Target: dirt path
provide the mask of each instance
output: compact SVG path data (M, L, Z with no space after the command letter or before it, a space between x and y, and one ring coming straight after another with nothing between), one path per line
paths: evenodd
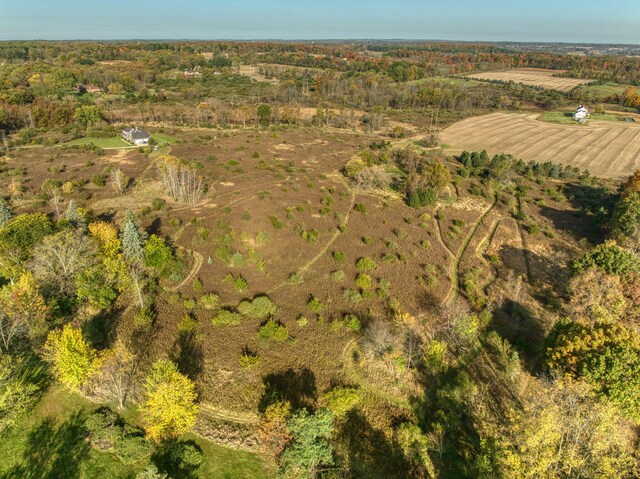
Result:
M187 276L177 285L166 289L166 291L170 292L174 292L181 288L189 282L193 280L200 270L203 264L203 256L199 253L192 250L192 253L194 257L194 263L191 270Z
M452 273L451 280L451 287L448 294L443 301L442 305L448 305L455 301L459 295L460 281L460 267L461 261L469 245L486 216L490 213L497 203L497 196L494 196L494 201L483 212L477 219L454 258L453 265L451 269Z
M297 274L301 274L306 272L323 256L342 233L339 229L337 229L332 236L325 244L321 250L310 260L297 270ZM348 185L342 176L343 175L339 175L340 180L351 193L349 208L345 216L343 224L346 226L348 222L355 203L355 193ZM289 283L285 280L269 291L268 290L268 295L278 290Z

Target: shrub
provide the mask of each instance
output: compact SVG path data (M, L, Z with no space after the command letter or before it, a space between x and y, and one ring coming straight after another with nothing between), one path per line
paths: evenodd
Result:
M363 214L367 212L367 208L365 204L363 203L356 203L354 206L354 210L360 213L364 213Z
M145 263L146 266L155 268L162 275L166 274L171 267L174 259L174 255L173 252L163 239L155 235L151 235L144 245Z
M307 304L310 309L315 312L318 312L324 309L325 305L316 297L312 295L309 299Z
M372 279L369 275L362 273L357 276L357 277L355 282L358 287L362 289L370 289L372 286Z
M199 278L195 278L192 283L193 290L197 292L201 292L203 288L203 283L201 279Z
M183 306L188 310L194 310L197 304L195 299L193 298L187 298L183 300Z
M156 316L155 312L152 308L148 307L143 309L138 309L134 315L133 320L135 326L141 328L150 328L155 320Z
M178 324L178 328L180 332L186 333L190 333L194 331L197 325L195 318L190 314L186 314L188 315L184 315Z
M166 202L164 199L158 198L154 198L151 205L154 210L161 210L166 206Z
M302 230L300 234L303 239L310 243L313 243L318 241L319 234L317 229L311 229L313 230L306 231Z
M353 331L360 331L361 327L361 322L359 318L355 315L353 314L346 314L343 318L342 322L343 322L344 327Z
M322 397L321 403L337 417L341 417L345 415L359 403L360 399L360 395L357 389L341 386L337 386Z
M272 339L278 341L284 341L288 339L288 332L287 327L277 322L272 318L265 323L261 326L258 332L258 336L263 339Z
M334 281L339 282L344 280L345 276L345 275L344 271L340 270L336 270L336 271L331 272L331 277Z
M303 275L296 272L290 274L287 280L288 283L292 285L298 285L303 283L304 279Z
M281 229L285 226L284 225L280 219L275 216L271 216L269 217L272 225L275 229Z
M92 183L96 186L100 187L104 187L106 184L107 176L103 174L99 174L92 177Z
M231 284L235 287L238 292L244 292L248 287L248 283L245 278L241 274L235 277L229 272L225 278L226 282Z
M346 254L343 252L338 251L334 251L332 254L333 259L338 262L342 262L346 261Z
M218 306L219 302L219 296L213 293L209 293L202 296L199 301L200 302L200 306L206 310L213 310Z
M301 316L300 315L296 321L296 322L299 327L303 327L307 326L309 321L307 320L309 319L302 315Z
M240 313L245 316L256 319L262 319L275 314L277 310L277 305L267 296L258 296L251 300L244 300L240 302L237 308Z
M259 358L257 354L246 349L245 349L240 357L239 361L241 366L246 369L249 369L257 365L259 361Z
M434 205L437 200L437 194L435 189L429 187L427 188L419 188L413 192L409 194L407 200L407 204L411 207L415 208L419 208L430 205Z
M226 309L221 309L212 319L212 323L214 326L231 325L236 325L240 324L241 320L241 316L239 313Z
M358 259L356 263L356 266L358 270L366 272L367 271L372 271L376 269L377 267L376 263L371 259L367 257L363 257L359 259Z
M229 261L228 261L232 266L237 267L241 267L245 265L245 258L244 256L241 252L237 251L236 252L230 255L229 257Z
M357 303L363 300L363 297L360 291L345 288L344 290L343 288L343 297L347 300L353 303Z

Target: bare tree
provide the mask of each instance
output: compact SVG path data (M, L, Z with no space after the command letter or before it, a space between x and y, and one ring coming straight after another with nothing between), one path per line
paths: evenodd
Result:
M118 408L123 409L126 401L132 390L138 370L138 362L135 354L121 341L117 341L113 348L105 352L102 358L100 372L94 377L92 386L94 394L107 400L111 400L115 398L118 402Z
M60 210L60 205L62 204L62 200L59 195L57 189L52 189L50 192L50 199L49 201L53 207L56 213L56 219L60 219L61 215Z
M184 163L175 157L168 156L160 157L157 167L161 179L165 187L169 190L169 194L178 202L190 205L194 205L198 203L204 193L204 181L202 177L197 174L195 167Z
M65 230L59 233L45 237L41 243L35 247L30 267L36 278L44 287L61 294L74 294L76 287L76 278L78 274L89 269L96 261L97 247L91 239L72 230Z
M110 181L112 186L116 191L120 195L124 194L129 184L130 179L123 172L120 168L116 167L117 168L112 169L110 176Z
M131 284L133 292L138 302L141 309L144 309L145 305L144 291L146 284L146 278L144 268L141 264L137 263L132 263L129 268L129 276L131 280Z

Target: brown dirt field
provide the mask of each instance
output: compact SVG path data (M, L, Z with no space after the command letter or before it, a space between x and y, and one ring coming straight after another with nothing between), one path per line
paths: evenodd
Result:
M516 69L482 72L469 75L464 75L464 77L479 80L492 81L496 80L506 82L511 81L518 83L563 91L569 91L578 86L584 84L594 81L589 79L582 79L555 77L552 75L564 72L561 70L556 70L529 68L516 68Z
M528 115L504 113L493 113L488 115L466 119L447 128L441 134L441 142L456 150L487 150L490 154L501 153L509 153L524 160L543 162L550 161L589 170L593 174L600 177L617 178L626 177L640 167L640 125L622 122L593 122L584 126L563 125L547 123L536 120L536 115Z

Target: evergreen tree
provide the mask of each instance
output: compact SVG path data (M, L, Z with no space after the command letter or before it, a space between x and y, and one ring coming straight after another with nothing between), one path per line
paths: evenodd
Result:
M86 218L84 214L78 207L74 200L70 200L65 215L66 219L75 227L82 230L86 230L87 226Z
M129 263L142 263L145 257L143 237L138 228L137 222L132 212L128 211L125 217L121 232L122 249L124 257Z
M279 477L290 479L305 479L317 477L322 468L333 465L333 448L330 441L334 432L333 415L328 409L320 409L314 414L309 413L306 409L300 409L287 424L293 439L280 458Z
M4 200L0 199L0 226L1 226L12 218L13 215L12 212Z

